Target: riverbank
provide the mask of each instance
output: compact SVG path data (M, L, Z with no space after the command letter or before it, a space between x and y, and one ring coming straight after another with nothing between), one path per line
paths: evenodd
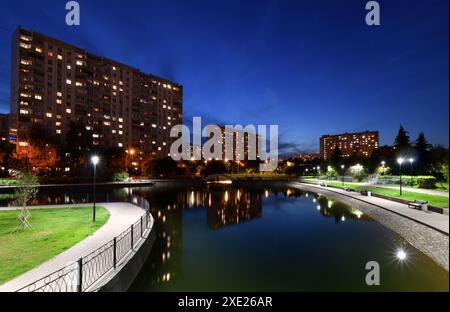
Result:
M103 207L109 212L110 217L104 226L94 233L69 249L59 254L53 258L0 286L0 291L15 291L32 283L67 266L70 263L74 263L80 258L85 256L109 242L128 228L142 216L144 210L137 206L127 203L98 203L98 205ZM41 206L39 207L32 207L31 210L42 208L58 208L54 206ZM57 205L63 208L70 208L77 205ZM0 209L4 210L11 210L15 207L9 207Z
M376 198L377 203L371 202L371 198L365 197L359 199L357 194L351 194L341 190L333 189L302 183L287 183L291 187L301 189L301 190L314 192L327 197L350 205L360 210L376 221L402 236L410 244L428 256L447 271L449 270L449 221L448 216L432 213L428 213L417 211L415 212L421 213L422 217L415 220L411 218L411 215L402 215L399 210L394 208L401 204L386 200ZM425 220L425 218L434 219L436 222ZM416 211L406 207L412 212ZM436 217L439 217L439 221L436 221Z

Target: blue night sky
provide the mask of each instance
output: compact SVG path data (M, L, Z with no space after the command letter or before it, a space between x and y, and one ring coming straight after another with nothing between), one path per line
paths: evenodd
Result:
M65 24L65 0L34 1L17 0L0 2L0 112L9 112L10 37L18 25L76 45L96 54L108 57L150 73L176 81L184 86L184 118L186 124L192 125L192 116L202 116L204 123L278 124L280 129L280 147L284 152L318 150L319 135L364 130L380 130L381 144L391 144L400 124L404 125L413 139L423 130L431 143L448 145L449 79L448 0L422 1L379 1L381 8L381 27L368 27L365 23L365 1L358 0L338 1L322 0L298 1L235 0L121 1L81 0L81 27L70 27Z

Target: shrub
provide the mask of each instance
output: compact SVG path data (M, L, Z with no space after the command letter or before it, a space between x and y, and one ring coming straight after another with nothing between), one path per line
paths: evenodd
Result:
M419 188L430 189L432 189L436 187L437 180L435 177L429 176L425 176L421 177L418 177L417 180Z
M112 179L114 181L124 181L128 179L129 178L129 174L126 172L117 172L113 174Z

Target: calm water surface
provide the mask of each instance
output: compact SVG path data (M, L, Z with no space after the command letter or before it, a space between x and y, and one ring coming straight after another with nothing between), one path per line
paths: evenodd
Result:
M99 201L121 200L130 193L144 197L150 202L152 213L156 220L156 240L146 264L131 288L131 291L449 291L449 273L443 269L396 234L357 210L313 193L309 193L278 185L253 185L242 187L151 187L108 189L98 188ZM89 188L67 191L42 189L39 195L38 203L53 203L80 202L90 194ZM365 266L368 261L378 261L381 269L381 286L371 287L365 285ZM407 251L407 261L400 262L395 256L400 247ZM8 199L0 197L0 204L8 204Z

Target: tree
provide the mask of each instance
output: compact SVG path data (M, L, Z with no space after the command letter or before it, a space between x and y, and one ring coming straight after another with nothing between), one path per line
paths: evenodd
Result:
M17 180L16 189L15 193L16 203L20 208L20 212L18 216L20 222L18 226L22 229L31 229L32 227L28 220L31 216L27 208L27 204L36 197L38 190L37 185L39 184L37 178L33 173L29 172L18 172L16 175Z
M431 159L431 155L430 151L432 147L428 142L423 132L421 132L416 140L414 145L416 153L416 171L420 174L424 174L429 172L431 163L430 164Z
M41 146L31 145L23 147L18 147L13 154L14 167L19 170L32 171L38 174L42 174L46 172L50 169L55 166L59 159L58 152L56 148L52 145L48 144Z
M331 162L334 167L339 167L341 164L342 160L342 156L340 148L337 145L334 150L331 158Z
M178 172L176 163L172 158L168 157L164 158L158 159L152 161L151 165L150 172L153 177L167 177L173 175L174 175Z
M406 155L410 153L411 144L410 142L410 138L407 131L404 129L402 125L401 124L397 135L394 142L394 146L398 155Z
M227 173L227 169L224 163L220 161L212 160L213 161L209 161L203 171L202 174L207 176L209 175L218 174Z

